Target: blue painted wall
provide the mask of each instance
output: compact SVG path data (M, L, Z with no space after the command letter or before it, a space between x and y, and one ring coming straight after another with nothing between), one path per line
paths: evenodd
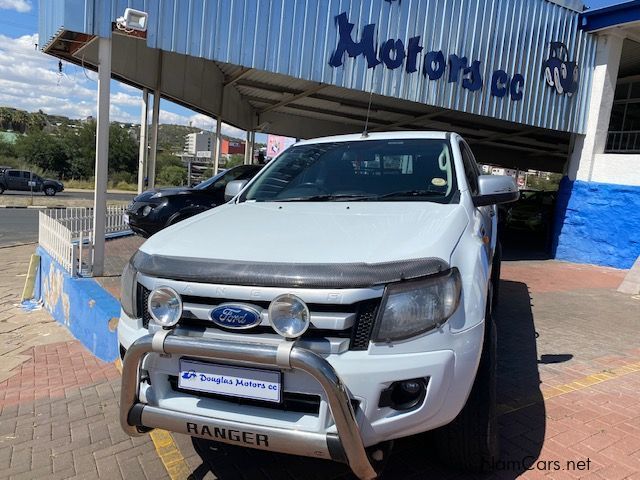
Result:
M555 257L560 260L601 265L624 269L629 269L640 254L640 187L591 182L571 181L566 176L561 182L558 195L555 225L556 238L554 247Z
M55 320L66 326L73 335L77 339L96 356L102 360L110 362L115 360L118 356L118 346L116 330L117 323L120 313L120 305L118 301L98 284L95 280L87 278L72 278L43 248L37 247L37 254L41 257L39 277L39 286L40 298Z

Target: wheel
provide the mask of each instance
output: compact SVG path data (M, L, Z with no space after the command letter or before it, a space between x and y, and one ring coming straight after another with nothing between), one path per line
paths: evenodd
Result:
M54 187L48 186L50 187L45 187L44 192L46 196L54 196L56 193L56 191Z
M500 279L501 269L502 249L501 242L497 241L493 261L492 274L491 278L492 290L492 294L491 311L493 312L498 305L499 301L499 297Z
M434 438L434 448L440 460L448 466L470 472L483 472L490 471L495 463L499 458L499 446L498 425L496 411L496 369L497 341L495 324L490 313L487 308L485 315L486 327L482 355L474 383L467 402L460 413L453 422L433 432Z

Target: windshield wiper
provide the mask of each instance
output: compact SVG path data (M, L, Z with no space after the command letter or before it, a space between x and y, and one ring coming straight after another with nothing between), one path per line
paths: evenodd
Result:
M406 190L393 192L387 194L379 195L374 199L376 200L387 199L399 197L425 197L440 196L444 196L443 192L440 192L432 190Z
M278 202L302 202L325 201L353 200L364 200L373 198L377 198L375 196L356 194L323 194L321 195L317 195L305 197L294 197L278 199L274 199L271 201Z

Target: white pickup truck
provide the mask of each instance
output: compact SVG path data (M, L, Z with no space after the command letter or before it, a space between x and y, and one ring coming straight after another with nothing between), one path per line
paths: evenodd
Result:
M481 175L469 146L458 134L443 132L394 132L330 137L299 142L271 162L253 180L229 183L227 204L184 221L151 237L131 259L122 276L122 311L118 332L122 359L121 426L132 436L158 428L235 445L346 462L360 479L375 479L385 462L393 439L433 430L436 451L446 461L469 470L486 470L498 453L496 411L496 336L490 308L498 286L500 258L496 232L496 204L518 199L517 187L510 177Z

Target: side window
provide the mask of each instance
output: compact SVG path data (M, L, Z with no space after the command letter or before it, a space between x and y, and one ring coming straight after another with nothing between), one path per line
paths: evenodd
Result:
M20 177L20 173L19 171L11 170L7 172L8 174L8 176L17 178Z
M22 177L25 179L30 180L31 178L31 172L23 171L22 173Z
M479 186L478 182L479 170L472 154L467 145L463 143L460 143L460 147L462 154L464 166L465 174L470 191L472 195L477 195L479 192Z

